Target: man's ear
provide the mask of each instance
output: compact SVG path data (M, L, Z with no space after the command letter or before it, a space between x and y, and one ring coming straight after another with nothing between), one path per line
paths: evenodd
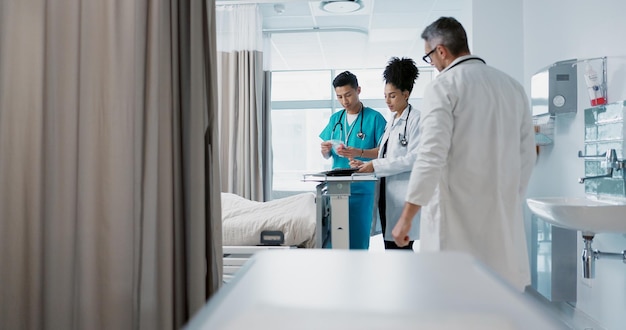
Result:
M440 44L436 46L438 47L437 48L436 52L438 52L441 59L444 60L449 56L449 52L447 48L444 46Z

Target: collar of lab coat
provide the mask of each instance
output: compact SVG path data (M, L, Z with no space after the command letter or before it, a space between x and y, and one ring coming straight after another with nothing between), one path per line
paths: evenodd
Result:
M395 113L394 115L393 122L392 126L398 125L401 121L401 119L404 123L407 119L407 118L409 111L412 107L409 103L406 108L403 111L400 117L399 118L395 118Z
M455 67L465 62L472 61L470 62L479 61L485 64L485 61L479 57L474 55L466 55L457 58L448 66L443 70L440 72L442 73L446 72Z

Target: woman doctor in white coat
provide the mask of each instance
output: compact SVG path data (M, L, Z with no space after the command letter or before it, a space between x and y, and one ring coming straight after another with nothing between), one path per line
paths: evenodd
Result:
M364 163L356 159L350 163L352 167L360 167L358 172L365 173L374 172L379 179L377 189L374 216L380 219L384 239L385 249L405 249L412 250L414 240L419 239L419 213L414 216L413 224L409 233L410 240L408 245L400 247L395 243L391 233L403 209L409 180L416 155L416 149L419 135L418 124L421 112L409 104L409 97L419 73L414 61L409 58L401 58L394 57L389 62L383 73L385 84L384 96L389 109L392 113L392 118L388 121L378 149L378 158Z

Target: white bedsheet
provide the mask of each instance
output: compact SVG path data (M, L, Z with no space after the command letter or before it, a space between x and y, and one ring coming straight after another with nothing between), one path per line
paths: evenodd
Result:
M315 248L316 206L314 193L304 193L266 202L260 202L252 201L230 193L222 193L223 246L244 245L258 245L260 241L260 233L265 230L272 230L283 231L285 238L285 245L298 246L308 248Z

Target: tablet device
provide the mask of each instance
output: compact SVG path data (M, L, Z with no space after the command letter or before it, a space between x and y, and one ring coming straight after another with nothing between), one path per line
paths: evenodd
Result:
M328 176L349 176L358 171L360 169L356 168L338 168L324 172L321 172Z

